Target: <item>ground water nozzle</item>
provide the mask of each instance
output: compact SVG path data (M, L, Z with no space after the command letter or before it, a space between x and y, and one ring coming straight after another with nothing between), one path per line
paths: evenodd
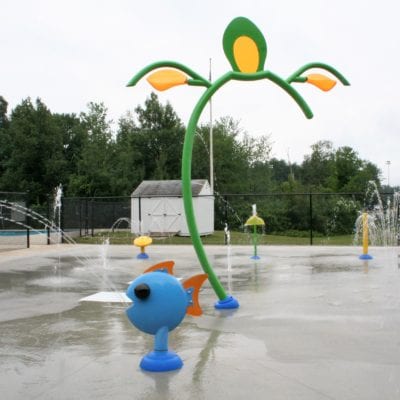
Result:
M362 216L363 242L363 254L359 256L359 259L365 260L369 260L374 258L372 256L368 254L369 235L368 224L368 214L367 212L363 212Z
M264 226L265 224L264 220L261 218L257 216L257 213L256 204L252 204L252 216L246 221L245 226L252 226L253 228L253 233L252 238L254 250L253 257L252 255L251 259L257 260L261 258L257 255L257 247L258 239L257 226Z
M145 248L152 243L152 238L148 236L140 236L136 238L135 238L133 242L134 245L138 247L140 247L140 253L137 255L137 259L148 259L149 257L149 255L145 252Z

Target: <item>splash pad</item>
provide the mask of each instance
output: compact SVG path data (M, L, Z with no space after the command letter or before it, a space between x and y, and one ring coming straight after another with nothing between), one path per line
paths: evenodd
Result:
M132 78L128 85L133 86L143 77L153 70L158 70L148 77L149 82L158 90L165 90L177 85L187 84L194 86L202 86L206 89L196 105L190 118L185 136L182 160L182 188L185 213L189 230L199 262L219 300L215 304L215 308L225 310L237 309L239 304L236 298L226 292L207 256L198 231L194 213L191 189L191 168L193 144L196 127L202 112L205 106L215 93L230 81L254 81L266 79L274 83L286 92L298 105L307 118L312 118L312 111L306 102L292 85L294 83L309 83L325 91L329 90L335 85L335 81L321 74L302 75L307 71L314 68L326 70L345 85L350 83L335 69L327 64L319 63L307 64L296 71L286 79L264 68L267 51L266 41L262 33L252 22L245 18L241 17L235 19L227 26L223 38L223 47L226 56L231 65L232 69L212 83L184 65L174 62L159 62L146 67ZM165 350L165 336L156 334L155 352L160 352L159 344ZM142 292L142 288L136 293L137 286L131 293L128 288L127 296L136 301L140 299L138 292ZM65 282L59 272L57 281L60 286ZM141 321L131 317L136 326L141 326ZM102 275L108 279L108 271L104 270ZM68 307L57 313L67 312ZM44 393L38 393L37 398L42 397ZM143 330L153 334L153 330ZM136 309L134 304L129 310ZM162 370L171 370L176 368L168 368ZM242 362L247 358L240 357ZM172 313L169 319L174 319ZM145 315L140 318L145 321ZM108 264L104 263L104 269ZM170 69L159 69L166 67ZM33 314L31 310L28 315Z
M243 304L239 310L216 311L213 306L214 292L206 282L199 298L204 314L199 318L186 317L170 337L170 346L181 358L186 366L177 373L142 373L139 365L146 349L152 346L153 337L134 329L126 317L125 310L131 305L122 296L133 277L141 275L146 268L165 259L167 253L175 261L176 276L187 278L200 272L193 246L152 245L152 261L134 259L134 246L61 245L57 246L42 246L2 254L0 265L1 308L0 317L1 329L0 386L4 398L71 399L126 398L133 395L139 399L187 399L187 387L192 388L191 399L198 400L205 398L245 398L249 392L255 400L270 398L292 398L319 399L323 397L346 398L350 392L357 398L396 399L400 377L398 335L400 321L398 249L393 247L373 247L371 251L375 258L366 264L358 259L359 247L267 246L268 257L264 263L249 263L249 246L230 246L230 268L226 256L227 246L206 246L207 252L221 281ZM79 301L84 297L104 292L113 293L113 298L96 301Z

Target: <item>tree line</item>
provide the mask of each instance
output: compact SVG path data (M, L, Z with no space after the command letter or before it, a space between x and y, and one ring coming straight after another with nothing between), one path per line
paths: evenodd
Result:
M9 112L6 99L0 96L0 191L19 191L28 193L30 204L39 205L44 203L57 185L62 184L65 196L72 197L113 196L128 196L142 180L180 179L181 157L185 127L170 103L162 104L156 94L152 93L145 102L122 116L115 125L108 119L106 106L102 103L89 103L86 110L77 115L54 113L40 100L25 99ZM332 142L322 140L311 146L310 154L306 154L302 163L294 163L272 157L272 143L269 135L254 137L245 132L231 116L216 120L213 126L215 189L220 193L364 192L369 181L375 180L380 188L380 171L372 162L362 159L355 150L347 146L334 148ZM191 177L195 179L209 178L209 125L203 124L196 130Z

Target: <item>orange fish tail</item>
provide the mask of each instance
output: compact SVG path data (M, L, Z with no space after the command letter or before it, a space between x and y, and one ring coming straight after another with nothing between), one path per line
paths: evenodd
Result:
M198 297L200 288L205 281L207 280L208 276L207 274L201 274L192 277L188 279L183 282L183 286L187 293L191 293L192 297L192 301L187 308L186 313L192 316L198 316L202 315L202 310L199 303Z

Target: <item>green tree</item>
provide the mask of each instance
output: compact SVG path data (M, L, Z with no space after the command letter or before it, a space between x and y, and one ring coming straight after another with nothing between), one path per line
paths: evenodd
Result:
M248 191L255 193L265 193L273 190L272 177L272 166L270 163L272 147L271 141L269 135L263 135L255 138L246 133L245 133L241 142L243 148L247 159L247 175Z
M287 181L289 177L290 173L290 166L284 160L280 160L276 158L272 158L270 162L270 164L272 172L272 178L275 183L280 184Z
M45 202L49 193L65 178L65 170L66 164L63 154L63 143L61 131L54 122L51 113L40 99L36 99L35 106L28 97L12 111L8 131L9 147L7 156L3 164L4 171L1 178L1 184L2 190L17 191L29 191L29 201L34 204L41 204Z
M272 165L268 162L264 162L258 161L250 165L248 173L248 181L249 191L253 193L266 193L271 192L275 189L275 185L272 179L273 177Z
M248 156L250 150L240 141L240 137L243 133L237 121L230 117L224 117L214 123L213 128L214 179L215 189L219 192L243 192L249 189L247 180L249 164ZM192 175L194 179L208 179L209 175L209 124L199 126L197 130L192 160Z
M80 119L84 133L79 138L82 144L82 149L79 160L77 162L76 172L70 175L68 185L68 194L75 196L105 196L112 195L112 189L113 173L112 169L114 152L112 140L111 123L107 118L107 109L103 103L96 103L90 102L88 105L88 111L80 113Z
M304 184L315 190L327 190L336 187L335 155L332 142L325 140L321 140L311 146L312 151L311 155L306 155L302 164L302 174L301 179Z
M243 131L238 122L230 117L226 117L216 120L213 126L214 184L216 199L216 226L221 228L225 222L227 209L234 210L235 218L230 220L231 228L238 227L242 224L241 219L249 215L249 203L241 198L236 197L229 200L229 204L218 194L223 193L244 193L249 192L258 193L267 191L271 184L271 170L269 163L271 148L269 136L265 135L258 138L253 138ZM192 162L192 178L197 179L209 179L210 169L210 159L209 148L210 128L209 124L203 124L196 131Z
M337 182L336 190L339 191L343 190L353 177L357 175L359 171L362 166L362 162L359 158L357 153L350 147L344 146L336 150L335 155L335 166Z
M10 144L9 129L9 123L7 114L7 110L8 104L4 98L0 95L0 176L3 175L6 169L7 160L9 159L11 151ZM0 185L1 183L1 177L0 179Z
M265 164L269 162L271 158L272 146L270 135L263 135L256 137L251 136L246 132L244 132L243 137L240 142L246 154L248 163L251 167L255 164Z
M115 148L114 180L115 192L124 195L130 195L135 187L145 178L145 155L141 153L140 146L137 146L137 140L142 137L135 121L133 114L128 112L119 119ZM145 135L142 136L146 139Z
M8 121L7 112L8 104L6 100L5 100L3 96L0 96L0 129L4 129L8 127Z
M179 118L168 101L165 106L161 104L156 94L152 92L149 98L147 98L143 107L139 105L134 109L139 123L139 127L144 130L152 131L167 130L182 126Z
M367 189L368 185L370 181L374 181L377 185L378 189L382 188L381 187L380 179L379 177L381 172L376 165L369 161L364 160L360 162L360 166L356 174L351 177L343 188L343 191L348 192L360 192L365 193Z
M150 97L145 101L144 108L138 105L135 109L138 122L138 127L134 132L132 140L132 144L138 149L142 156L142 165L145 179L180 179L181 158L184 134L184 127L170 103L161 104L156 94L151 93Z
M77 174L78 170L78 164L81 159L84 146L87 144L87 133L84 126L79 117L74 114L53 114L53 120L57 127L61 131L63 146L63 155L66 163L65 170L65 177L62 182L65 195L69 195L68 181L70 176L73 174Z
M161 104L156 94L152 93L146 100L143 106L139 105L135 109L135 113L128 112L119 120L114 151L114 168L115 174L113 182L116 193L129 194L143 179L149 180L180 179L181 156L184 134L184 128L178 116L169 103L165 105Z

